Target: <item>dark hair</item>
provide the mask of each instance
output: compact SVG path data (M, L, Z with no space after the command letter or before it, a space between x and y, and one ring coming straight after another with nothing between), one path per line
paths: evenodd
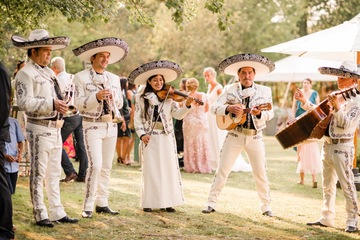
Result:
M38 52L40 48L31 48L27 50L27 56L30 58L32 55L32 49L34 49L36 53L37 52Z
M309 78L308 78L303 79L307 81L311 84L312 84L312 80Z
M254 73L256 73L255 68L254 68L250 66L248 66L252 68ZM238 69L237 73L239 73L243 67L242 67Z
M128 88L127 89L127 84L126 84L128 81L126 77L120 77L120 82L121 90L126 92Z

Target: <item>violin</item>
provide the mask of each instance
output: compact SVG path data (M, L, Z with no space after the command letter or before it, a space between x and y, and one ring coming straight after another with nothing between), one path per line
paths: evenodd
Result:
M175 89L174 88L173 86L169 85L165 85L165 88L161 90L156 93L159 99L162 100L167 99L165 98L170 98L177 102L181 102L188 98L189 96L186 94L182 92ZM194 98L194 101L200 105L204 105L204 104L201 100Z

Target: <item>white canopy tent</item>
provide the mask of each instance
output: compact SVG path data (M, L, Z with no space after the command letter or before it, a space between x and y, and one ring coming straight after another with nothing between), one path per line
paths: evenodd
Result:
M294 55L308 57L342 61L345 60L352 60L356 62L357 54L355 53L360 51L360 14L354 17L354 18L339 25L323 30L289 41L266 48L262 49L262 52L274 52Z
M320 74L318 70L319 67L340 67L341 63L340 61L323 60L305 57L290 56L275 62L275 70L271 73L259 76L255 76L255 81L270 82L302 82L305 78L309 78L315 81L334 81L337 79L335 76L325 75Z
M290 56L275 62L275 70L271 73L259 76L255 76L255 81L264 82L288 82L284 95L283 100L281 107L283 107L287 98L292 81L293 82L302 82L305 78L309 78L314 81L336 81L337 79L335 76L323 75L318 72L318 67L339 67L342 63L339 61L333 61L302 57Z

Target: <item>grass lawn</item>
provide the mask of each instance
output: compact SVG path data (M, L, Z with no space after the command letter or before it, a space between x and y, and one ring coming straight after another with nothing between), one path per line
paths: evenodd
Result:
M275 138L267 136L265 139L268 163L268 175L270 180L272 207L275 217L271 218L262 216L259 207L260 202L254 187L254 181L251 173L231 173L224 189L219 199L217 211L211 214L202 214L201 212L207 199L212 180L214 174L190 174L182 171L183 186L186 204L176 208L177 213L169 213L157 211L150 213L146 213L139 207L140 193L141 173L138 166L129 166L119 165L114 161L111 179L110 207L120 211L120 215L112 216L94 214L92 219L81 219L81 213L84 190L84 183L60 183L62 203L70 217L76 217L80 219L79 224L72 225L66 224L60 224L51 229L42 228L35 225L29 193L28 178L19 178L16 193L13 197L14 216L13 220L16 227L16 239L23 240L27 239L46 240L83 239L89 240L108 239L183 239L189 240L197 239L201 240L222 239L329 239L360 239L360 233L349 234L344 232L346 215L344 198L340 189L337 194L336 208L337 212L335 224L336 228L307 227L305 222L314 221L319 218L322 205L321 178L318 174L318 189L313 189L310 175L305 175L305 185L296 185L300 177L295 172L297 164L295 152L291 149L283 150Z

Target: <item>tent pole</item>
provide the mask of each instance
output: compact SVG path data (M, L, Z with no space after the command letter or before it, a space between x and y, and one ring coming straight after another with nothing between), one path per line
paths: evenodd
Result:
M285 103L287 99L288 93L292 82L290 81L289 81L286 88L283 100L281 106L282 110L284 107Z
M357 143L358 127L355 132L354 142L355 150L354 158L353 163L353 168L356 168L357 166L357 151L358 153L357 147ZM359 67L360 61L360 52L356 52L356 62Z

